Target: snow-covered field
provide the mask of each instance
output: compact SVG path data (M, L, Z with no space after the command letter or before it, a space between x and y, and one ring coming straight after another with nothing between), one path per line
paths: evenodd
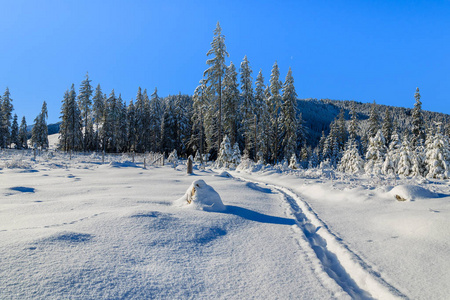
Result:
M318 170L280 173L273 170L262 172L207 170L194 169L194 175L187 175L185 165L143 168L142 162L133 163L120 156L116 162L103 164L92 157L70 158L57 155L33 160L3 153L0 159L0 299L101 299L141 299L154 298L177 299L257 299L371 299L409 298L414 299L448 299L450 295L450 188L447 181L409 180L391 182L382 179L351 177ZM191 205L184 201L191 194L190 185L203 179L207 187L199 187ZM215 210L209 198L219 196L226 210ZM401 196L407 201L396 201L395 195Z

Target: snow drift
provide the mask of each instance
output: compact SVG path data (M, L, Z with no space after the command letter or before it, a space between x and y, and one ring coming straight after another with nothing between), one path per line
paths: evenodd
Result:
M187 190L184 196L177 200L176 203L180 206L186 207L186 206L201 210L207 211L218 212L222 212L226 210L226 208L221 199L220 195L210 186L206 184L204 180L195 180L190 186Z
M398 185L388 192L388 195L393 197L400 201L413 201L418 199L437 198L438 196L437 194L430 191L429 190L419 186L413 185Z

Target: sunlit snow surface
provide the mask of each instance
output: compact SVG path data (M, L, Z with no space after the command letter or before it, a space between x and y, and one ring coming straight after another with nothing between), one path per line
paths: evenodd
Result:
M376 179L339 176L313 171L288 174L273 171L254 173L230 171L194 170L194 175L187 175L182 165L175 169L169 166L143 168L143 163L122 157L111 163L88 157L61 157L57 153L50 158L40 158L36 162L27 158L0 156L0 299L68 299L140 299L153 298L176 299L326 299L375 298L446 299L450 293L450 233L450 190L447 181L408 180L397 182ZM218 195L225 206L221 213L189 208L178 203L197 180L202 180ZM401 202L395 199L395 192L411 199ZM12 160L15 164L5 167L5 163Z

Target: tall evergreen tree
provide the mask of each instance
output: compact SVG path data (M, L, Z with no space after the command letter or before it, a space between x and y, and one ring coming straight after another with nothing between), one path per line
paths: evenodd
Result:
M389 145L391 141L391 137L393 132L393 123L389 108L387 107L386 106L385 113L385 114L382 127L382 133L386 140L386 144L387 146Z
M356 142L358 126L358 119L356 109L356 105L354 101L352 101L351 106L350 114L351 118L348 131L349 135L349 139L350 139Z
M283 90L282 103L282 132L283 140L282 145L284 149L284 157L287 159L297 152L297 121L296 117L297 95L294 85L294 79L292 75L292 71L290 67L289 69L282 89Z
M18 118L16 114L14 114L13 120L11 128L11 144L12 142L15 146L15 148L20 148L19 145L19 131Z
M371 138L375 136L380 128L379 122L380 124L377 108L375 101L374 101L371 107L369 118L368 123L369 121L369 130L368 137Z
M67 151L75 150L75 151L79 150L83 148L82 127L82 123L80 110L76 100L76 94L75 89L73 83L70 90L71 91L66 91L63 101L61 111L62 115L61 118L62 120L60 128L60 146L62 150Z
M268 123L268 119L267 104L265 100L265 96L264 92L265 88L264 79L261 69L257 76L255 86L255 108L256 122L253 129L254 133L255 147L255 151L261 154L258 156L263 157L264 155L264 141L266 136Z
M151 146L150 150L156 152L163 151L159 147L161 143L161 128L162 118L164 111L161 98L159 97L157 91L156 87L150 98L150 116L151 114L150 125Z
M103 124L104 120L105 100L105 99L102 92L100 84L98 84L95 91L94 97L92 98L93 104L92 111L93 109L93 121L95 125L95 129L94 144L93 149L94 149L98 151L100 147L99 132L99 128L101 124Z
M88 125L90 121L91 117L91 110L92 102L91 97L93 93L93 90L91 85L88 73L87 72L85 78L82 82L79 90L78 99L82 121L84 134L83 141L83 150L86 151L88 147L88 144L94 139L90 135L91 131Z
M256 153L254 151L253 130L253 126L255 121L255 107L253 91L252 82L252 73L247 56L245 56L240 66L241 97L241 113L240 111L242 126L242 130L245 142L245 149L247 149L251 156L255 157Z
M223 81L222 87L223 87L222 95L223 101L223 131L228 137L230 139L230 143L233 144L237 142L238 138L238 125L239 103L239 92L237 80L237 74L236 69L232 61L226 71Z
M3 138L0 141L0 147L5 148L10 146L11 140L11 127L12 113L13 109L12 100L10 96L9 88L7 87L1 100L1 111L2 111L1 115L2 119L0 121L0 138Z
M422 142L422 144L425 140L425 123L423 118L421 96L419 90L417 86L416 91L416 92L414 96L416 103L415 101L414 107L412 113L412 124L413 126L412 131L413 135L412 140L413 146L416 147L418 143Z
M211 48L207 53L207 57L212 57L205 62L210 66L204 73L208 86L208 91L210 106L208 112L211 123L211 127L217 129L217 132L214 144L210 145L214 149L218 150L218 149L223 137L222 118L222 82L226 69L225 60L229 55L226 49L225 42L225 38L222 32L219 21L214 32L214 37L211 44Z
M280 129L281 121L280 123L282 98L280 94L280 90L282 87L282 83L279 79L279 70L277 62L275 62L272 69L270 80L270 89L271 95L269 99L269 104L268 106L269 110L269 114L271 117L271 138L271 161L274 163L278 162L279 156L279 151L282 147L280 141Z
M44 148L48 148L49 144L48 139L48 131L46 119L48 118L48 114L46 102L44 100L40 114L36 117L34 121L34 125L32 129L32 138L31 138L33 146L36 147Z
M27 136L27 125L25 116L23 116L20 126L19 131L19 145L18 143L19 149L28 149Z
M200 152L199 158L202 163L202 156L205 152L205 135L204 130L205 114L207 107L206 82L203 79L199 81L199 86L195 89L193 97L193 104L192 125L192 135L190 140L190 144L195 146Z

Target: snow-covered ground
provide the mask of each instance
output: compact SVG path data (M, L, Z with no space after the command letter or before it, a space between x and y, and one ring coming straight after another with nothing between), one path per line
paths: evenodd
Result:
M448 299L450 292L450 188L447 181L409 180L390 182L378 179L343 176L320 171L303 171L289 174L272 171L250 173L245 171L194 170L194 175L186 175L185 165L143 168L142 162L133 163L125 157L118 157L115 162L103 164L92 156L80 158L56 155L33 160L4 153L0 157L0 299L49 298L97 299L101 298L232 299L326 299L375 298ZM197 183L197 195L189 205L186 200L192 193L193 182ZM218 203L218 196L226 209L208 209ZM214 201L196 202L215 196ZM396 201L395 195L400 196L407 201Z

